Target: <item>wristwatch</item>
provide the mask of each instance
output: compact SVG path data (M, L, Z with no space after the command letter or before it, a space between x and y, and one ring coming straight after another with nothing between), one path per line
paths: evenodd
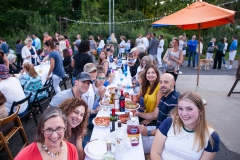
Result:
M151 130L148 130L147 133L148 136L151 136Z

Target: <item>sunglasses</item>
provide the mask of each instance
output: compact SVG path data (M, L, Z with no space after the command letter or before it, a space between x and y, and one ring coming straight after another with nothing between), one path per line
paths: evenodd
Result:
M97 79L101 80L105 80L105 77L97 77Z

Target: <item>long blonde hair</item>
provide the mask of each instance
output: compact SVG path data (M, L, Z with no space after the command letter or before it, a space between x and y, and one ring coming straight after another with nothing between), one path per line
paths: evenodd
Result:
M38 75L36 71L37 70L35 70L33 65L27 62L26 61L23 65L23 69L24 68L28 71L29 75L29 76L34 78L38 76Z
M110 38L112 39L110 41L114 43L117 43L117 41L115 37L115 35L116 34L112 33Z
M178 99L178 103L183 100L192 103L198 107L200 113L199 115L197 124L194 129L194 140L193 149L198 143L198 148L197 152L201 150L201 149L205 147L206 140L209 139L212 148L214 147L214 143L212 138L209 133L208 129L211 128L212 128L206 121L204 105L202 99L197 93L193 92L185 92L187 93L183 93ZM170 112L171 116L173 119L173 126L174 134L180 133L180 132L184 125L183 122L179 116L178 111L178 107L176 107Z

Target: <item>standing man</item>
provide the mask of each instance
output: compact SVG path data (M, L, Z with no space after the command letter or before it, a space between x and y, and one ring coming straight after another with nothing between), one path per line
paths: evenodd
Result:
M187 46L188 44L189 49L188 50L188 67L190 67L191 63L191 59L192 57L193 67L195 67L195 62L196 48L198 44L198 40L197 42L196 37L197 36L193 35L191 40L189 40Z
M81 40L81 35L79 34L78 33L76 38L78 39L74 42L73 41L74 49L74 54L77 53L78 53L78 45L80 44Z
M142 136L144 151L144 153L150 153L151 148L154 137L158 128L164 120L168 117L170 112L177 104L178 98L180 95L174 89L175 82L174 79L173 75L172 75L168 73L164 73L160 78L160 82L161 86L160 90L163 95L163 96L160 101L158 107L155 108L153 112L149 113L145 113L137 112L136 115L143 118L147 120L156 120L157 118L157 126L150 126L146 127L144 126L145 124L139 126L140 128L141 133L143 137Z
M6 42L5 39L0 37L0 51L1 49L6 56L7 56L9 52L9 47Z
M43 44L45 44L45 42L53 38L47 34L49 33L45 32L44 32L43 36L44 34Z
M145 46L146 52L147 53L149 46L149 40L151 36L150 32L149 34L148 32L145 37L142 38L143 45Z
M33 42L34 40L36 50L42 49L41 48L41 42L39 38L38 39L37 34L33 34Z
M151 36L152 39L150 40L149 49L149 56L153 62L154 65L156 65L156 59L158 47L159 42L157 38L156 39L156 34L154 33L152 33Z
M157 53L158 67L162 67L162 54L164 50L164 42L163 35L160 35L159 38L159 43Z
M229 51L229 58L230 64L228 68L228 69L232 69L233 62L235 58L237 50L238 43L237 38L237 37L235 34L233 37L232 35L232 40L233 40L230 46Z

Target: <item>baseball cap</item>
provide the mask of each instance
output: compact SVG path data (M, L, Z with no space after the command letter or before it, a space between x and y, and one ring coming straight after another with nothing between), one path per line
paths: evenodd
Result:
M89 73L85 72L82 72L78 74L76 78L76 80L85 81L90 81L91 84L92 82L92 81Z
M6 79L10 77L11 75L9 73L9 69L7 69L6 65L2 64L0 64L0 78L2 79Z
M83 71L89 73L95 70L97 70L96 66L94 66L96 65L92 63L88 63L84 65L84 67Z
M131 49L130 53L131 53L138 50L137 47L135 47Z

